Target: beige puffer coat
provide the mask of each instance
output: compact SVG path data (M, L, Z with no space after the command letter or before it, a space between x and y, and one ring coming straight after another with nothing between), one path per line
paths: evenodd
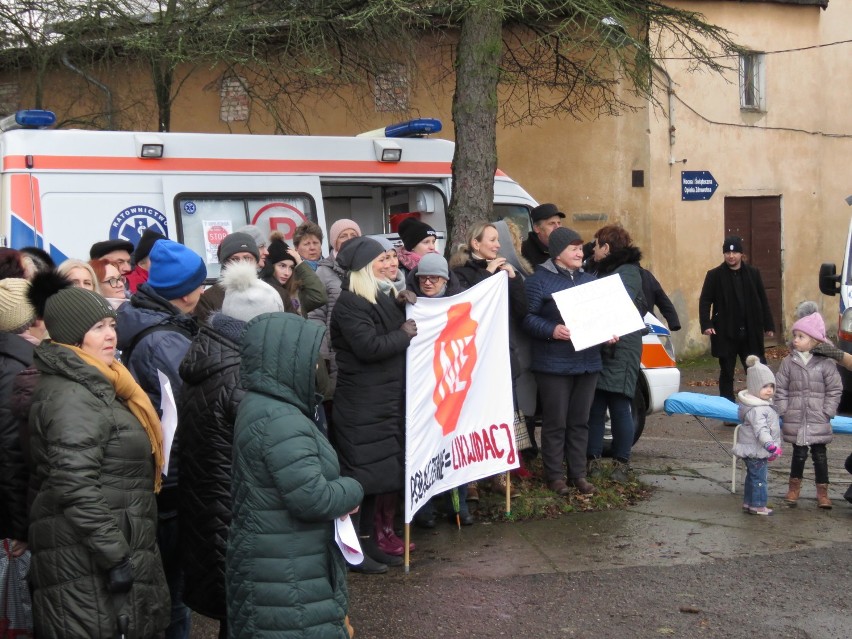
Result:
M828 443L833 439L830 421L836 414L842 391L842 385L835 361L826 357L812 356L807 362L797 353L792 353L783 360L776 377L776 387L775 406L782 420L783 441L801 446Z

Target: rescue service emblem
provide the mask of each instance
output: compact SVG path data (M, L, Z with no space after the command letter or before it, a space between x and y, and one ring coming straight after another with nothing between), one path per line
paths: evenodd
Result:
M121 211L113 220L110 226L110 239L115 240L119 239L129 241L136 245L146 230L150 228L168 237L167 220L165 215L152 207L141 205L129 207Z

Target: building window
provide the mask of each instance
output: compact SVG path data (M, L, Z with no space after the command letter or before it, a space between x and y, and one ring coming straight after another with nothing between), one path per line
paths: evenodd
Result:
M751 111L766 111L765 94L765 54L752 52L740 55L739 62L740 109Z
M247 92L244 78L232 76L222 78L220 89L220 120L224 122L234 122L247 121L249 116L249 97Z
M376 112L399 112L409 110L409 79L405 64L394 64L386 67L384 71L377 74L374 81L374 91Z

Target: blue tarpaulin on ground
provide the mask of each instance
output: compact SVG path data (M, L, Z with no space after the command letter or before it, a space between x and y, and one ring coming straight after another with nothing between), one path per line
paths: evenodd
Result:
M694 415L707 418L717 419L728 422L738 422L737 405L726 398L690 392L679 392L670 396L664 403L664 410L668 415L677 414L683 414ZM835 433L852 434L852 418L844 416L837 416L831 420L832 429Z

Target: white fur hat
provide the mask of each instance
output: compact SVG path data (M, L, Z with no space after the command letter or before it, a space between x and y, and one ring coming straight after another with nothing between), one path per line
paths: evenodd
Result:
M270 285L258 279L255 266L245 262L237 262L228 265L218 280L225 290L222 313L230 317L247 322L257 316L268 312L285 312L283 300L277 291Z

